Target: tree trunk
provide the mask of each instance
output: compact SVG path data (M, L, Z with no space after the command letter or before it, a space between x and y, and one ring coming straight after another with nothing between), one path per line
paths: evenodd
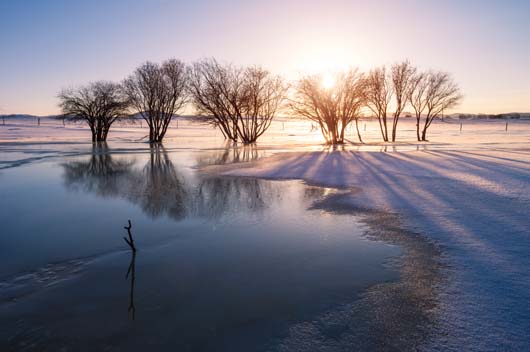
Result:
M100 127L99 126L97 130L97 134L96 138L97 142L99 142L103 141L102 132L102 128Z
M388 142L389 138L388 140L388 133L387 122L386 113L385 116L383 116L384 135L384 137L383 138L385 142Z
M415 118L417 119L416 129L417 139L419 141L421 141L420 134L420 119L419 117Z
M92 142L93 144L96 140L96 131L93 125L90 125L90 130L92 133Z
M360 143L364 143L361 137L361 136L358 124L358 119L355 119L355 121L357 133Z
M425 120L425 123L422 132L422 141L427 141L426 137L428 126L429 128L430 123L429 114L428 114ZM432 122L432 119L431 120Z
M427 141L426 136L427 132L427 128L425 127L422 132L422 135L421 140L423 141Z
M106 141L107 139L108 134L110 127L109 125L109 127L105 127L103 131L102 137L102 141Z
M341 128L340 137L340 142L342 143L344 142L344 138L346 126L346 124L342 124Z
M157 142L161 143L165 135L166 131L167 130L162 130L164 131L160 131L158 135Z
M378 120L383 140L385 141L385 136L383 128L382 120L381 116L378 116Z

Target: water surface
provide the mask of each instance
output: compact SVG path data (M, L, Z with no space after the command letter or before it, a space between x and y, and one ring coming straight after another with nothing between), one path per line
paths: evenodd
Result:
M132 152L97 145L89 152L31 162L1 171L0 176L0 264L0 350L131 350L228 351L275 350L289 333L291 327L356 301L364 290L373 285L398 280L398 273L385 263L401 253L398 247L364 237L367 228L358 215L335 213L312 207L315 203L340 191L308 186L298 181L267 181L248 178L222 178L202 175L195 167L206 164L245 161L261 156L256 149L176 150L145 146ZM139 250L134 256L123 240L128 218L133 222L132 232Z

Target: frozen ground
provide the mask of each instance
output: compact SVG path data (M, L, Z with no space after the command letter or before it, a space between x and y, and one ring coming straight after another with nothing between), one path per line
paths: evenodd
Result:
M509 121L508 132L504 121L463 121L461 132L460 121L450 120L433 124L429 143L413 143L414 124L406 119L400 124L401 138L395 145L378 142L378 127L374 121L363 122L360 127L368 143L362 145L354 143L340 150L332 150L322 146L318 130L311 132L308 123L279 120L251 153L257 153L261 158L254 162L208 167L203 171L217 174L282 179L301 179L310 183L351 189L351 193L336 200L353 207L394 213L400 217L400 224L407 229L425 236L441 246L448 278L440 288L441 314L435 333L421 349L430 350L522 351L530 349L530 220L530 121ZM34 121L19 121L9 121L0 129L0 169L64 155L86 153L89 149L87 128L55 121L41 121L41 127ZM219 133L205 126L182 120L171 129L165 144L167 148L190 148L187 141L201 139L201 148L221 150L222 140ZM124 153L134 152L148 131L140 126L122 125L111 134L109 144L117 144ZM312 334L311 328L301 326L300 331L293 331L293 338L305 339ZM245 153L238 155L238 161L245 161ZM356 141L352 130L349 136Z

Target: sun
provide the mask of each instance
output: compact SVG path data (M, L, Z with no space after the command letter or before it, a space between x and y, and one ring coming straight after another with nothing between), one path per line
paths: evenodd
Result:
M335 78L330 74L328 73L323 75L321 83L323 88L328 90L334 87L335 83Z

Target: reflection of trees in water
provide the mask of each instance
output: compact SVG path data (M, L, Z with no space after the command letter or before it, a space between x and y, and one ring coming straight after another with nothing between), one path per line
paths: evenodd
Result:
M209 152L202 155L197 158L197 163L199 166L216 165L223 165L233 163L250 162L258 159L261 155L260 151L256 145L239 145L233 142L226 142L224 148L217 150L214 152Z
M211 218L217 218L229 212L257 212L264 209L269 203L267 197L271 194L272 186L257 179L247 178L215 177L202 179L197 188L197 196L195 200L195 212L200 216Z
M194 212L199 216L211 218L217 218L229 212L259 212L272 204L272 198L280 198L280 193L277 184L256 179L250 178L220 177L207 177L201 179L196 190L195 207ZM225 144L224 149L218 150L200 155L197 159L197 165L202 166L249 162L257 160L262 154L256 145L241 145L230 141Z
M151 146L148 160L142 168L134 167L134 161L121 160L110 153L106 145L94 145L93 153L87 161L74 161L64 164L64 178L67 188L85 191L104 197L120 197L138 205L148 215L154 218L167 215L174 219L180 219L188 215L210 218L218 218L227 213L244 212L256 212L264 209L272 203L274 197L280 198L279 185L250 178L209 177L199 179L195 186L191 181L185 182L163 147L159 145ZM248 161L257 158L257 150L253 146L237 149L228 149L208 159L212 161L217 157L219 162Z
M66 187L72 189L80 189L86 192L94 193L100 196L115 196L118 192L120 179L125 175L131 172L133 161L115 159L108 152L108 145L104 142L93 144L92 153L88 161L74 161L63 164L64 172L64 179Z
M132 173L129 178L129 190L127 198L134 203L139 204L145 213L152 217L158 217L165 213L171 217L178 219L183 217L186 213L186 201L189 201L187 192L183 178L179 175L166 150L160 145L152 145L150 149L150 158L141 171Z
M106 145L94 145L92 154L88 161L75 161L64 164L64 178L67 189L79 189L105 197L117 197L124 198L140 206L145 213L153 217L157 217L165 214L178 219L185 215L185 209L186 190L182 179L162 146L151 146L149 160L142 169L133 168L134 162L119 160L110 153Z

